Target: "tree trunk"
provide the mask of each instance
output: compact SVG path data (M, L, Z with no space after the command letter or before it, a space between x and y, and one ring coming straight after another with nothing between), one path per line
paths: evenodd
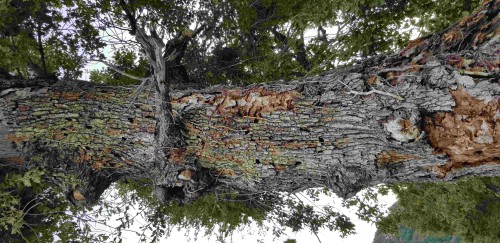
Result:
M377 184L410 181L448 181L464 176L491 176L500 174L500 127L496 123L500 116L500 87L498 81L500 54L498 1L485 1L481 8L443 32L413 41L398 54L366 60L354 66L290 83L273 83L246 87L222 86L193 91L173 91L170 96L176 130L159 134L157 117L167 117L157 107L159 96L154 99L146 92L140 94L136 102L132 104L134 87L112 87L80 82L39 83L4 80L0 86L0 163L28 168L35 166L75 174L81 181L80 190L86 203L94 203L105 188L118 179L150 179L155 182L156 194L161 200L180 199L187 202L218 188L227 188L241 192L292 191L325 185L341 196L350 197L363 188ZM168 161L158 161L157 149L158 141L174 133L181 134L179 147L169 148ZM158 171L157 164L166 164L165 170Z
M46 77L47 77L47 70L45 56L42 39L42 25L41 21L38 21L37 26L37 38L38 50L40 55L40 59L42 68L43 76Z

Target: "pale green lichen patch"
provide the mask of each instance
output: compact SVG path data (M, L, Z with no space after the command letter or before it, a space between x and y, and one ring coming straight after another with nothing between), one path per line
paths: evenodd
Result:
M127 153L129 143L143 143L139 140L134 139L137 133L153 134L155 130L155 118L150 105L137 104L134 110L130 111L127 106L130 95L127 90L120 90L112 92L104 89L98 89L91 92L80 92L68 91L54 92L49 95L34 95L26 99L19 99L15 102L8 102L13 107L17 107L12 115L18 124L14 134L9 135L7 139L19 144L24 142L42 144L48 149L53 148L75 156L72 160L78 163L90 163L94 169L113 168L119 168L127 164L120 154Z
M294 91L274 93L257 88L248 91L244 91L217 96L206 97L200 94L193 94L174 100L174 105L183 119L186 131L187 147L179 154L171 154L171 159L184 164L189 159L194 158L201 167L213 169L215 171L224 171L226 177L234 176L253 177L261 176L262 173L273 174L291 169L306 170L308 165L302 157L313 155L329 156L335 148L333 140L318 138L322 133L317 131L326 124L334 123L338 109L327 104L320 106L314 106L312 101L302 97ZM340 143L348 143L350 139L344 139Z
M341 138L336 140L335 142L335 146L338 148L344 148L348 146L348 144L352 142L352 139L348 137L344 138Z

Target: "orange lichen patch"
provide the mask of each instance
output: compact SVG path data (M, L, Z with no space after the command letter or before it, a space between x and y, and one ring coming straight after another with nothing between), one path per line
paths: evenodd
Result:
M399 122L402 128L401 130L403 133L410 134L414 134L416 129L418 130L410 120L406 119L401 119Z
M458 29L454 29L442 35L442 41L448 45L458 40L462 40L463 39L463 35L461 31Z
M20 164L18 165L23 165L25 163L25 159L22 157L8 157L0 159L4 162L11 163Z
M418 72L422 70L423 69L422 65L412 64L414 65L410 65L406 71L407 72Z
M464 27L469 20L471 19L472 15L468 15L464 17L458 21L459 26Z
M112 136L116 136L121 134L121 131L119 130L112 129L108 129L107 132L108 135Z
M81 201L85 200L85 198L81 192L77 190L73 190L73 198L77 201Z
M402 72L395 72L391 71L386 73L386 79L389 80L390 84L394 86L395 86L400 83L399 77L401 76Z
M79 100L81 95L80 93L70 92L62 92L64 93L60 93L59 96L60 98L68 100Z
M87 161L91 161L92 159L92 155L94 155L94 152L91 150L86 150L81 147L78 150L78 156L75 161L75 162L80 163L86 162Z
M467 27L469 27L476 24L477 23L483 19L486 15L483 13L479 13L481 14L472 15L471 18L470 17L466 23Z
M58 141L63 139L67 137L66 136L63 132L59 132L54 135L54 140L58 140Z
M275 165L274 167L275 171L279 172L284 171L287 167L283 165Z
M229 169L217 168L216 171L219 176L228 177L232 177L236 176L236 174L233 170Z
M497 126L496 122L500 117L500 106L497 100L486 102L477 99L466 93L463 89L460 88L455 91L451 91L451 94L456 103L454 111L446 113L442 112L437 114L432 118L428 117L425 120L425 126L431 145L435 148L437 153L442 153L447 154L450 160L448 164L440 167L442 173L448 172L461 167L474 166L490 163L500 164L500 126Z
M197 173L193 170L189 169L184 169L186 170L181 171L179 175L178 176L179 179L184 180L189 180L193 179L196 174Z
M21 112L25 112L30 110L32 108L30 106L26 106L22 105L18 107L18 110Z
M110 154L112 150L112 148L110 147L106 147L102 150L102 154Z
M84 93L82 97L86 100L97 100L98 98L98 96L97 95L93 93L87 93L89 92L85 93Z
M152 126L147 126L149 127L145 127L141 129L142 132L153 133L155 133L156 129L156 127Z
M481 32L476 34L474 39L474 43L482 43L486 40L488 35L487 34L489 33L483 33Z
M176 164L184 164L185 162L185 158L184 158L186 150L188 150L185 148L175 148L170 151L169 160Z
M324 122L331 122L335 120L335 117L331 116L332 117L327 117L320 119Z
M87 153L81 156L82 161L90 161L92 159L92 155L91 153Z
M207 99L204 96L198 93L193 93L190 95L186 96L176 99L172 99L171 103L174 104L181 104L196 103L203 102Z
M105 165L101 162L94 162L96 163L92 163L91 167L93 167L91 168L97 171L103 168L104 166Z
M259 88L247 90L243 92L231 90L217 96L210 102L216 106L215 114L230 114L239 115L243 117L247 116L250 117L260 117L264 114L268 114L277 111L288 111L296 109L295 102L296 99L301 96L298 92L294 91L276 92L270 91L260 87Z
M312 148L316 148L318 145L318 143L314 142L307 142L303 141L305 142L289 142L283 143L280 147L286 148L289 149L297 149Z
M27 141L30 139L30 136L25 134L7 134L9 135L5 135L5 139L12 142L19 143Z
M374 85L380 82L380 77L376 75L371 75L366 81L367 84L370 85Z
M459 55L455 54L447 57L447 60L446 60L448 64L456 68L460 68L464 66L464 58Z
M201 131L198 127L193 124L186 121L185 123L185 127L186 129L189 133L189 135L192 135L199 134Z
M418 156L407 154L401 154L395 151L383 151L376 155L377 166L381 166L385 164L386 164L399 162L412 159L416 159L419 157Z
M400 52L400 55L404 57L408 57L412 54L413 54L416 49L426 43L420 38L418 39L417 39L409 41L408 45Z

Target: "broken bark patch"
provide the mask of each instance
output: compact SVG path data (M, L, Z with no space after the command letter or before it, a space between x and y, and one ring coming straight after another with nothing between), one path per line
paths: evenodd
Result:
M219 176L226 177L232 177L236 176L236 174L233 170L229 169L221 168L217 168L216 171Z
M185 162L185 158L184 158L186 150L185 148L175 148L170 151L170 156L169 160L173 162L173 163L180 164L184 164Z
M55 93L54 96L61 99L70 100L79 100L81 95L80 93L72 92L62 92L60 93Z
M217 106L215 113L219 114L247 116L252 117L260 117L264 114L268 114L275 111L287 111L295 109L295 99L301 95L297 91L274 92L261 88L254 89L248 90L242 93L230 91L225 94L218 95L213 99L213 104Z
M451 91L451 95L457 104L452 112L437 113L434 117L427 117L425 120L425 128L428 133L429 140L431 144L435 149L437 153L445 153L450 159L449 163L436 169L440 174L444 174L455 169L470 166L477 166L489 163L500 164L498 160L500 157L500 126L497 126L496 122L500 117L500 107L497 100L486 102L479 100L471 96L460 88L455 91Z

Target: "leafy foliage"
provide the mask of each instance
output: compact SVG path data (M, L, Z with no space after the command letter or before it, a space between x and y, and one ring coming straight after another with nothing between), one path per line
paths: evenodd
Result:
M138 181L121 182L117 184L118 194L126 205L136 205L148 213L144 213L147 223L142 229L152 231L152 235L150 236L153 240L169 234L170 230L174 227L193 229L197 235L201 230L205 230L205 234L211 234L219 231L220 239L225 238L236 229L250 224L252 221L261 224L265 217L265 211L260 208L249 207L246 200L243 200L241 196L231 193L210 193L200 198L191 204L182 205L174 201L167 203L157 201L153 196L150 182L146 181ZM129 220L122 222L129 224Z
M308 189L305 191L306 195L300 194L292 194L284 196L283 202L274 206L272 214L267 217L281 225L289 228L294 232L304 229L309 229L312 233L317 234L320 228L326 228L332 231L338 231L341 235L343 237L354 233L354 225L348 217L341 213L331 205L319 206L315 204L321 195L325 195L331 197L333 196L330 190L326 188L321 189ZM283 232L284 228L275 228L274 230L275 234L279 235Z
M0 241L5 242L54 242L57 236L62 242L68 242L82 235L81 229L77 227L74 218L78 214L79 210L68 202L62 189L67 185L74 184L74 179L66 174L60 173L49 173L43 170L35 168L24 172L0 173L0 179L2 179L0 186ZM53 183L60 183L57 186Z
M271 228L274 235L280 237L287 228L295 232L306 228L316 235L321 227L341 232L344 237L354 233L354 225L349 218L328 205L319 207L314 204L323 195L333 196L329 189L308 189L305 194L287 194L276 192L272 192L260 194L244 195L233 192L213 192L200 198L192 204L182 205L174 201L167 203L160 203L152 196L151 181L144 180L142 181L129 181L116 184L120 201L119 205L106 205L105 207L111 209L113 213L105 217L111 218L112 215L121 214L121 225L115 228L119 231L130 226L138 215L129 211L132 204L147 221L140 229L144 232L151 232L147 235L141 235L141 240L148 238L153 241L169 235L174 228L182 228L192 232L195 237L201 233L208 235L217 235L217 239L222 242L235 231L250 225L253 221L262 230L271 230L268 226L263 225L263 220L269 220L276 223ZM119 241L120 232L113 241Z
M347 64L359 58L387 53L401 47L410 39L410 29L418 30L421 34L430 33L441 30L475 7L479 1L460 1L450 0L444 1L414 0L410 1L394 0L358 0L354 1L320 0L303 1L291 0L245 0L187 1L176 0L164 5L158 1L127 1L131 9L138 13L137 18L165 39L173 41L192 26L207 25L204 29L191 40L182 55L177 56L182 61L169 67L174 70L180 67L185 69L189 80L202 84L232 83L237 84L257 83L278 80L292 80L300 77L319 74L341 64ZM99 9L99 14L111 13L113 17L105 21L106 27L111 28L117 26L121 29L130 29L120 6L112 1L89 1L88 6ZM122 38L123 45L129 45L129 41ZM104 79L94 76L99 82ZM177 77L173 80L187 80ZM172 75L179 76L184 71Z
M0 9L0 70L5 76L13 75L23 78L61 76L67 79L75 79L81 74L80 70L82 66L82 54L92 48L98 48L103 46L96 37L97 33L89 23L89 17L77 9L74 1L68 0L52 0L48 1L34 0L4 0Z
M134 51L125 49L117 50L113 55L113 65L121 70L127 70L127 73L132 75L136 77L146 77L148 72L148 64L146 59L142 57L138 57ZM104 83L112 85L128 85L137 84L138 81L125 76L108 67L108 68L101 70L92 70L90 74L90 81L97 83Z
M465 242L495 242L500 235L499 223L500 213L500 177L485 177L477 178L473 177L457 181L456 183L412 183L389 186L398 197L397 206L392 209L390 214L378 223L378 227L384 232L398 234L400 224L416 230L420 235L439 236L446 236L451 235L458 236Z

